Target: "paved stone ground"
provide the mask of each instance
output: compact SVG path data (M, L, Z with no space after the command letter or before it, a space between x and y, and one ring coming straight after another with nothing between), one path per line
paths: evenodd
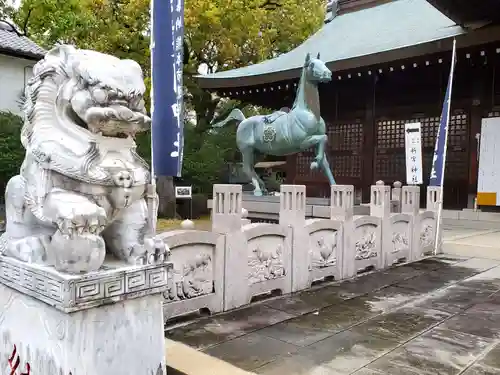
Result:
M170 375L188 375L186 374L185 374L171 367L167 366L167 374Z
M367 274L351 281L319 287L301 293L256 303L242 309L200 320L188 325L166 330L166 337L189 345L241 368L258 374L275 375L379 375L383 374L398 375L500 375L500 261L472 258L441 256L391 268L383 272Z

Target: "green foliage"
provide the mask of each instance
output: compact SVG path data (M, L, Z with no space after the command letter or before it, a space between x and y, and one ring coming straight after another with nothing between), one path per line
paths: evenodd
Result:
M129 58L138 62L147 73L149 69L149 0L22 0L19 9L14 15L14 19L18 25L27 25L26 30L28 36L46 48L50 48L57 43L73 44L80 48L88 48L115 55L122 58Z
M272 7L264 5L268 2L263 0L186 0L185 20L186 28L185 34L192 52L195 65L202 63L208 64L209 69L225 70L258 62L289 51L318 29L324 18L325 4L324 0L282 0L274 1L279 5Z
M185 15L185 36L190 52L189 64L185 68L185 84L192 97L187 106L196 112L198 126L204 131L209 128L208 124L219 110L220 98L216 97L200 88L195 77L201 64L204 64L209 72L232 69L257 63L289 51L301 43L321 26L324 18L324 0L277 0L277 6L271 8L264 6L266 0L186 0ZM238 103L232 102L233 107Z
M22 126L22 119L18 116L11 113L4 112L0 112L0 186L4 187L10 178L19 173L19 169L21 166L24 156L24 149L21 144L20 139L20 134Z
M184 134L185 138L184 145L185 152L184 154L182 178L183 183L193 185L194 193L210 193L212 189L212 184L217 183L227 161L233 159L235 140L235 134L234 129L228 128L215 133L201 133L197 131L196 126L186 122L184 129ZM151 144L150 131L138 136L136 140L138 153L149 163L151 162Z
M138 154L143 158L149 163L151 163L151 132L149 131L137 135L136 137L137 149Z
M199 193L211 193L213 184L218 182L228 160L233 159L235 144L235 134L234 129L223 129L215 133L209 132L200 134L196 131L196 127L190 124L186 124L184 131L185 137L185 150L190 150L191 152L184 152L183 169L183 181L186 181L193 185L194 192Z
M270 191L280 191L280 187L284 182L284 180L281 172L276 171L272 171L269 175L263 177L263 180L265 184L267 189Z

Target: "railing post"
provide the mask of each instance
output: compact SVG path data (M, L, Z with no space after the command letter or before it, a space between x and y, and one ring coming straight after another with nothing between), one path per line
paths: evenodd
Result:
M248 279L247 262L248 257L247 248L247 240L242 230L242 185L214 184L213 189L212 231L224 235L224 284L224 311L232 309L247 304Z
M242 189L241 185L215 184L213 188L212 227L212 231L222 234L226 234L232 232L241 230L242 220Z
M420 234L419 230L420 226L420 186L404 186L402 189L402 213L406 214L411 215L411 225L412 231L410 256L410 260L413 261L420 259L422 256L422 252L420 244Z
M391 187L384 185L384 181L377 181L376 185L372 185L370 191L370 215L381 219L382 228L381 229L382 236L381 247L381 254L379 254L379 261L378 268L380 269L384 267L386 262L386 252L391 250L392 246L392 232L390 223L391 205Z
M390 198L391 190L390 186L384 185L383 181L377 181L376 184L371 186L370 207L370 215L381 218L389 217L390 213Z
M434 186L430 186L427 188L426 205L427 211L431 211L434 212L436 222L435 229L435 240L437 245L435 245L435 253L437 254L442 253L442 209L443 189L442 187Z
M393 185L391 196L391 203L393 207L393 212L396 213L401 213L401 204L402 184L400 181L396 181Z
M310 261L309 250L309 235L306 230L305 226L306 218L306 185L281 185L280 190L280 201L279 224L285 226L292 228L292 248L291 252L292 256L291 262L292 266L292 293L307 288L309 284L309 265Z
M404 186L402 189L402 213L409 214L413 216L417 216L420 211L420 186Z
M427 188L426 205L426 209L429 211L438 212L439 210L440 205L442 197L442 187L428 186Z
M353 248L353 235L354 191L354 185L331 185L330 216L331 220L342 221L342 235L343 243L341 248L337 255L337 261L341 266L341 279L354 276L356 273L354 261L354 255L350 253Z
M352 220L354 211L354 185L331 185L330 214L330 218L333 220Z

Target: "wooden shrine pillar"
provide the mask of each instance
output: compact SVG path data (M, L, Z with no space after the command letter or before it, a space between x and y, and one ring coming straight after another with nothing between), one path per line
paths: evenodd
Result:
M375 135L376 85L377 79L375 73L369 85L367 92L365 110L365 117L363 125L363 140L362 163L362 198L363 202L370 202L370 192L371 186L374 182L374 175Z

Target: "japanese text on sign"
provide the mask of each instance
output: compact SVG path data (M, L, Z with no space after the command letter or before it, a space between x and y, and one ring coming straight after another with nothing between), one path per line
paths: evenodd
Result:
M181 133L180 131L183 120L182 121L183 111L183 29L184 11L183 0L171 0L172 18L172 43L175 56L174 63L174 76L172 81L174 82L174 90L176 97L177 105L175 109L172 107L174 116L177 120L177 126L179 130L177 134L177 138L174 143L174 150L171 154L171 156L181 158L182 161L182 156L179 151L181 151Z
M183 148L184 141L183 136L183 64L184 42L184 0L151 0L152 22L151 54L152 58L151 73L152 77L151 94L152 136L152 149L153 173L158 176L180 176L182 168ZM163 43L155 43L155 40L161 40Z
M406 165L406 176L407 184L412 185L423 184L422 163L422 156L421 133L421 123L409 123L405 125L405 143Z

